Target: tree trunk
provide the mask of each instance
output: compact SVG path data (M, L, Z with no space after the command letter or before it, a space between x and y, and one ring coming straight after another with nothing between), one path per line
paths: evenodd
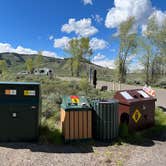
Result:
M70 65L71 69L70 68L71 72L71 76L73 77L74 76L73 69L73 59L71 59L71 61Z

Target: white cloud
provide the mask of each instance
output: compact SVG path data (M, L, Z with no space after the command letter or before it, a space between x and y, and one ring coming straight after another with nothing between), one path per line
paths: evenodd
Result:
M0 53L8 52L11 53L26 54L37 54L37 51L33 50L29 48L25 48L21 46L16 47L18 48L14 48L8 43L0 43Z
M108 58L104 55L100 53L99 53L95 56L94 57L92 60L92 64L93 63L100 66L105 67L112 69L115 69L116 65L115 67L115 60L114 59L110 59Z
M131 17L135 17L135 25L134 29L137 29L138 25L141 25L145 23L150 15L153 11L154 10L152 7L151 0L114 0L114 3L115 7L111 8L107 14L105 22L105 26L108 28L118 28L121 23L125 21L129 18Z
M93 4L92 0L83 0L84 5L88 5L88 4L92 5Z
M68 49L69 45L70 38L69 38L65 36L63 37L58 39L54 39L54 47L57 48Z
M104 55L100 53L98 53L95 57L94 55L93 61L96 61L101 60L105 58L105 55Z
M78 21L74 20L76 19L70 18L72 19L69 19L68 23L63 25L61 29L62 33L63 32L69 33L74 32L76 35L84 37L88 37L93 35L97 33L98 32L98 28L97 30L93 25L92 27L92 22L90 18L84 18Z
M8 43L0 43L0 53L12 53L23 54L27 54L29 55L34 54L38 54L38 51L30 49L31 48L25 48L21 46L15 47L17 48L12 47L12 45ZM48 51L42 51L42 55L44 56L58 58L62 58L60 57L56 54L56 53Z
M103 20L103 18L98 14L94 15L92 15L92 20L93 18L96 22L101 23Z
M54 36L52 35L50 35L49 38L50 41L54 39Z
M100 66L105 67L112 69L115 69L116 68L115 63L115 61L113 60L105 59L107 60L95 61L93 63Z
M94 50L96 50L101 49L99 50L106 48L108 44L105 40L96 38L92 38L90 41L90 47Z
M14 50L10 44L6 43L0 43L0 53L9 52L13 52Z
M54 52L46 51L42 51L42 55L48 57L54 58L58 58L63 59L63 58L59 56Z
M155 10L151 15L149 18L149 19L153 17L155 18L156 22L159 27L163 26L163 25L166 20L166 12L163 12L159 10Z
M137 54L133 54L129 56L128 56L126 60L128 61L126 62L130 62L135 59L136 55Z
M108 44L105 40L96 38L92 38L90 41L90 47L94 50L100 50L106 48ZM69 47L69 41L72 40L68 37L64 36L64 37L56 39L54 39L54 46L55 48L68 49Z
M144 69L144 66L140 63L138 61L130 64L129 63L129 68L128 66L129 72L135 72L133 73L138 72L139 72L139 71Z
M38 52L29 48L25 48L21 46L18 46L15 50L16 53L21 54L37 54Z
M165 21L166 21L166 12L163 12L159 10L154 10L154 12L149 16L148 20L152 18L154 18L158 26L158 28L162 27L163 26ZM146 35L147 31L147 24L143 24L142 27L142 34L145 35Z

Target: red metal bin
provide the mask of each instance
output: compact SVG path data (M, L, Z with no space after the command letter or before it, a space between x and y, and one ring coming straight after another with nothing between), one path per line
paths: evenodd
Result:
M125 90L116 92L115 96L113 97L118 100L119 100L119 122L122 123L127 123L129 130L132 131L136 130L145 129L153 126L155 122L154 118L155 114L155 103L156 99L149 95L144 91L141 89L134 89L132 90Z

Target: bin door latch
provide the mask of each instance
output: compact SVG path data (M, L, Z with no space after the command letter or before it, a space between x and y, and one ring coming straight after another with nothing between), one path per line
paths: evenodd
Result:
M17 113L13 112L15 113L12 113L12 117L15 118L17 117Z
M37 106L31 106L32 111L33 110L37 109Z

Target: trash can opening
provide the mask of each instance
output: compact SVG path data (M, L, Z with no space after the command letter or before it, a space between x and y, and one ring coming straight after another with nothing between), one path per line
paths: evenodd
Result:
M123 124L127 124L128 126L129 122L129 114L127 113L122 113L121 117L120 118L120 123Z

